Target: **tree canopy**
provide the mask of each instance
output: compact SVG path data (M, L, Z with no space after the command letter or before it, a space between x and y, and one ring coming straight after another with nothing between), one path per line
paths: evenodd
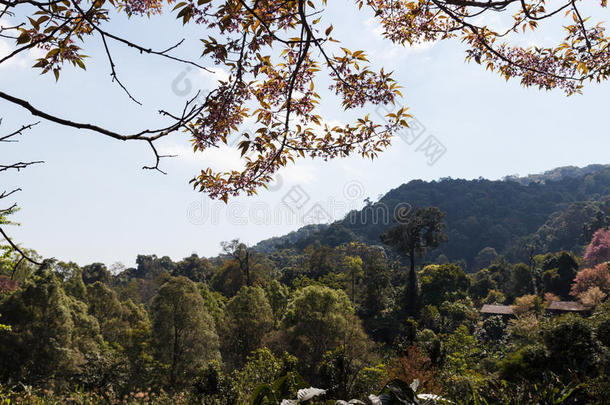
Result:
M213 318L206 310L203 300L195 284L182 276L170 280L160 288L152 303L151 310L153 336L157 344L159 360L168 365L168 378L170 386L179 387L188 384L200 367L219 356L218 350L219 344Z
M247 285L235 257L225 254L207 259L190 256L176 262L167 257L138 255L135 267L111 273L99 262L82 267L72 262L45 261L42 267L22 263L20 272L13 274L12 263L0 265L0 359L0 391L0 400L8 399L15 404L60 403L193 404L240 405L265 398L272 403L298 396L295 388L318 387L327 392L323 404L350 398L365 402L371 393L379 393L388 379L397 378L405 385L418 378L425 393L443 395L456 404L472 404L472 391L489 403L555 403L559 395L579 403L603 403L607 399L610 329L610 270L605 262L588 269L576 253L564 251L534 255L530 264L512 262L501 256L476 273L468 273L456 262L418 262L422 309L404 317L405 263L387 247L352 241L336 246L311 246L302 250L284 248L269 254L252 249L251 264L267 263L257 268L253 287ZM505 315L487 314L482 308L483 304L504 304ZM577 310L566 316L558 313L561 306ZM552 303L559 300L579 300L557 306ZM235 271L226 271L229 262Z

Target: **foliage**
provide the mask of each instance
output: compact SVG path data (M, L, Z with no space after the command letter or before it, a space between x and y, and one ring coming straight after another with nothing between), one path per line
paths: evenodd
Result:
M479 270L487 267L490 265L497 259L498 255L497 251L492 247L486 247L480 250L474 259L474 269Z
M268 301L273 313L274 325L278 325L286 310L288 304L290 292L288 287L277 280L272 280L267 286L265 291Z
M176 264L173 273L174 276L184 276L195 282L207 282L213 273L214 268L207 258L200 258L197 254L193 254L190 256L185 258Z
M39 268L30 267L12 281L7 270L0 296L1 329L0 334L0 393L15 403L193 403L232 405L254 402L278 404L281 400L305 401L305 396L325 392L305 403L344 404L348 398L373 405L378 397L396 403L429 403L443 401L432 394L449 398L454 403L561 403L604 403L610 357L610 304L600 286L608 270L587 278L598 266L577 272L581 259L572 251L529 253L526 263L512 263L502 256L474 274L466 274L458 263L430 263L424 258L420 273L422 309L415 315L405 319L403 293L407 284L401 260L378 245L352 242L336 246L313 245L304 249L283 249L269 254L247 247L252 287L248 285L238 260L228 253L209 260L192 256L176 262L167 257L138 256L137 267L110 272L102 263L82 267L72 262L47 261ZM588 312L563 316L546 310L544 305L563 298L573 284L588 287L578 298L596 305ZM516 316L482 316L479 310L482 303L511 303ZM413 379L420 381L418 389L409 386Z
M325 390L311 387L298 389L296 395L292 395L295 399L285 399L292 389L288 383L298 386L307 387L306 383L300 376L293 374L288 374L272 384L266 384L258 387L251 403L253 405L270 405L274 404L289 405L294 405L302 403L333 405L356 404L365 404L361 400L353 399L348 402L340 399L329 399L320 403L319 397L333 397ZM429 394L416 394L419 384L419 380L413 380L411 384L398 379L392 379L385 384L377 394L370 394L365 398L366 404L371 405L417 405L450 404L451 402L437 395Z
M495 290L489 290L487 296L481 301L485 304L502 304L504 303L506 299L504 295L501 291Z
M353 308L346 294L342 291L319 286L308 286L297 292L289 304L286 314L282 322L282 328L286 336L286 341L291 352L299 358L301 365L308 377L313 376L314 366L321 361L325 353L342 347L349 359L362 359L370 349L368 339L359 321L355 316Z
M597 340L592 326L583 319L577 316L571 315L565 315L556 319L551 319L544 322L541 328L541 333L543 341L549 353L549 359L552 364L552 369L558 372L566 372L569 370L578 370L582 373L586 373L596 369L599 365L601 352L599 348L600 343Z
M589 266L593 266L597 264L610 261L610 229L600 229L595 232L590 243L587 247L584 257L585 263Z
M593 203L597 208L584 210L582 217L586 224L595 219L587 215L596 216L610 193L610 168L602 166L588 172L576 173L572 176L557 175L539 182L521 183L514 179L492 181L483 179L469 180L445 178L439 181L426 182L415 180L400 186L384 195L379 201L358 211L351 212L342 220L334 224L335 228L341 226L344 230L344 236L338 240L334 237L331 244L329 227L309 229L301 234L285 238L286 246L294 246L301 249L311 244L335 246L355 240L364 241L372 245L378 243L380 235L387 230L388 223L375 218L374 213L379 211L393 213L405 208L406 202L414 207L438 207L445 215L444 219L448 241L429 252L425 259L431 261L443 255L454 263L463 259L466 263L460 266L469 272L475 269L475 258L484 248L492 248L514 262L525 261L527 256L521 247L526 239L540 239L541 235L535 235L551 218L569 210L571 205L578 202ZM580 240L584 223L575 220L569 227L562 226L562 221L556 222L550 221L545 228L545 235L563 235L552 243L555 249L547 249L539 242L536 247L536 253L554 252L566 249L573 250L578 243L587 243ZM575 254L582 253L574 249Z
M408 256L410 264L406 293L405 310L407 314L414 315L418 312L420 303L418 297L418 289L417 274L415 268L415 259L416 255L422 255L429 249L435 248L448 239L443 230L445 225L443 222L444 214L437 207L429 207L427 208L417 208L409 212L400 212L397 220L398 224L392 227L380 236L382 242L395 248L400 254Z
M234 378L235 389L239 394L238 403L247 403L250 396L259 384L272 383L282 376L294 371L298 363L297 358L285 352L281 357L277 357L272 354L268 348L255 350L249 357L243 367L234 374Z
M579 265L578 261L573 255L565 251L554 254L546 254L540 259L542 263L541 268L543 272L542 279L544 286L544 291L553 293L564 299L568 299L570 290L568 287L576 275Z
M597 329L596 333L597 337L602 344L607 347L610 347L610 317L607 317L601 321L597 327Z
M530 313L509 320L507 330L508 335L512 341L520 346L527 344L532 344L537 342L539 322L537 315Z
M239 291L226 305L223 319L218 328L221 339L221 351L226 362L233 368L241 366L251 352L261 347L263 338L274 326L272 309L266 297L263 289L259 287L242 287Z
M400 380L407 383L417 379L421 388L427 393L440 394L442 390L441 385L438 379L437 371L432 364L431 359L416 345L410 345L403 356L394 359L388 370L389 380Z
M482 323L478 335L479 339L486 343L500 344L504 341L506 330L506 323L501 316L493 316L486 318Z
M255 389L252 395L251 405L275 405L288 398L292 398L297 397L297 392L298 390L307 388L305 381L298 373L293 372L277 379L274 382L260 385Z
M581 201L571 204L566 208L552 214L542 226L536 231L535 235L542 251L558 251L563 249L581 253L583 245L592 238L584 236L587 227L594 226L599 226L600 217L605 217L608 202L607 198L603 202L589 201Z
M468 398L457 403L461 404L484 405L498 404L500 403L509 405L530 404L552 404L573 403L580 385L572 383L568 384L563 384L557 376L545 372L540 383L525 380L519 383L510 383L506 381L491 380L478 389L472 390Z
M4 332L11 331L11 327L9 325L5 325L0 323L0 333ZM0 316L1 318L1 313Z
M0 306L0 311L3 315L3 321L10 325L11 331L0 333L0 356L4 359L0 375L3 380L23 381L29 383L36 383L54 375L65 379L78 372L79 366L84 363L84 353L94 353L100 350L101 339L98 322L88 314L86 305L66 295L58 278L46 269L35 282L31 282L26 286L10 295Z
M109 283L111 278L111 274L103 263L94 263L83 267L82 272L82 277L83 281L86 285L91 284L96 282L100 282L105 284Z
M171 279L160 288L151 306L152 329L158 360L167 366L167 383L173 388L184 387L200 367L209 361L218 358L218 341L213 318L205 309L203 300L195 284L183 276Z
M25 386L10 390L4 387L0 387L0 404L5 405L61 405L65 404L76 405L93 405L103 403L114 405L122 404L131 405L161 405L170 403L178 405L187 405L192 403L190 396L184 393L170 394L162 390L156 392L149 389L140 391L136 390L123 395L119 395L115 393L109 392L102 395L94 392L85 391L81 387L77 387L71 392L55 392L52 388L38 389L28 386Z
M229 405L236 404L239 394L235 388L235 382L233 378L222 370L221 365L217 360L213 360L200 370L198 374L193 381L193 394L198 402L202 403L217 405Z
M515 351L510 353L500 362L499 366L500 370L499 374L502 379L514 382L524 380L535 380L539 378L541 372L548 368L548 355L543 345L526 345Z
M441 329L445 332L451 332L461 326L465 327L470 331L474 329L474 325L478 317L478 313L474 306L473 302L468 298L455 301L444 301L439 308L439 312L441 316Z
M421 292L423 302L432 305L440 305L443 301L450 300L454 300L465 296L469 287L469 280L463 270L458 266L451 264L443 264L441 265L430 265L425 267L420 273Z
M347 398L360 397L367 392L371 385L374 386L379 384L381 377L384 373L383 369L371 367L361 358L354 357L354 352L345 347L340 347L332 351L325 353L318 366L318 372L319 378L324 384L328 395L337 398Z
M363 263L362 258L358 256L345 256L342 264L346 271L351 281L351 293L350 295L352 303L355 303L356 285L363 275L363 268L362 270Z
M586 307L590 308L595 307L601 303L606 298L607 294L602 291L599 287L595 286L590 288L584 292L578 295L578 298L582 304Z
M470 333L465 325L459 325L452 334L448 335L444 341L444 349L446 353L446 360L445 370L454 374L462 374L469 369L473 369L477 361L477 357L480 351L480 347L478 342L474 336Z
M8 293L17 290L19 286L19 284L17 280L10 279L10 278L3 275L0 275L0 293Z
M510 295L513 297L517 297L528 294L531 294L535 292L535 289L533 279L533 275L530 268L523 263L517 263L513 268L511 272L510 279Z
M578 272L574 278L574 282L571 287L570 294L574 296L577 296L587 291L592 287L598 287L603 293L610 293L610 265L603 263L591 268L586 268Z
M513 309L514 313L518 316L525 315L532 313L536 313L540 312L541 306L541 301L539 297L533 294L529 294L516 298L513 305Z

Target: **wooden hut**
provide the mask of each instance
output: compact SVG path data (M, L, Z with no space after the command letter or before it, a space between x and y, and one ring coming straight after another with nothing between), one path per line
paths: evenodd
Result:
M585 315L590 313L591 308L587 307L576 301L553 301L547 306L546 310L551 313L555 314L568 313L579 313Z
M499 315L505 318L514 316L514 311L511 305L506 305L490 304L486 304L480 309L480 313L484 316L488 316Z

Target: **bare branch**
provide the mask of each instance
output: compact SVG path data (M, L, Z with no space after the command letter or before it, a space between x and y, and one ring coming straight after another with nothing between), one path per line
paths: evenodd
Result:
M172 60L186 64L192 65L208 72L214 72L209 69L192 61L176 57L168 54L168 52L174 49L183 43L184 39L180 41L176 44L162 51L158 51L141 46L135 43L101 29L98 25L93 22L86 12L85 13L75 1L73 5L91 25L92 28L100 33L100 34L137 50L141 53L151 54L161 56L166 58Z
M0 142L18 142L15 140L11 140L10 138L21 134L26 130L30 129L34 126L39 124L40 122L39 121L34 123L22 126L21 128L7 135L0 137ZM2 122L2 121L1 117L0 120L0 126Z
M106 41L105 34L101 34L101 36L105 49L110 65L111 69L111 73L112 81L116 81L132 101L133 101L139 105L143 105L139 101L134 98L127 89L118 78L115 68L115 65Z
M22 191L21 188L17 188L10 191L11 192L3 191L0 195L0 199L6 198L13 194L17 192ZM15 205L6 210L10 210L16 208L16 204L13 204Z
M153 142L154 141L148 141L149 144L151 148L152 149L156 159L155 165L153 166L143 166L143 169L151 170L155 170L165 175L167 173L160 169L159 165L161 158L169 158L178 156L176 155L160 155L157 150Z
M0 228L0 233L13 249L20 254L22 258L33 264L40 266L43 264L31 258L20 248L11 240L1 227Z
M6 165L0 164L0 172L7 171L13 169L19 171L26 168L31 165L35 164L44 163L44 161L33 161L31 162L18 162Z

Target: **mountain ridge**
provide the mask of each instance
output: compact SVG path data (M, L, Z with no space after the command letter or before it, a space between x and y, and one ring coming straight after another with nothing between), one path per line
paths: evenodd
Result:
M444 178L431 181L413 180L388 191L375 203L369 202L363 209L350 212L343 219L332 223L303 227L288 234L260 241L252 248L269 253L277 249L290 248L302 249L310 244L325 244L332 246L352 241L360 241L379 244L379 235L391 225L391 221L381 221L373 215L382 208L393 214L399 204L407 204L411 206L436 206L446 213L448 243L429 253L426 259L432 261L461 261L466 268L476 268L476 257L482 250L491 248L497 253L520 259L519 247L527 243L539 245L541 251L545 249L565 249L582 250L587 236L579 233L578 229L594 221L604 224L610 221L610 164L593 164L581 168L574 166L564 166L524 177L507 176L501 180L489 180L481 178L474 180Z

